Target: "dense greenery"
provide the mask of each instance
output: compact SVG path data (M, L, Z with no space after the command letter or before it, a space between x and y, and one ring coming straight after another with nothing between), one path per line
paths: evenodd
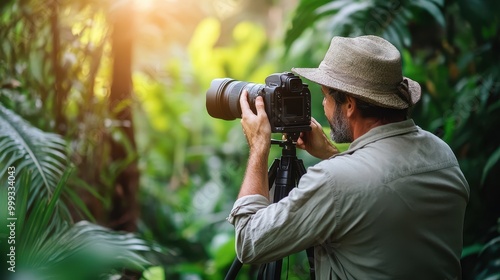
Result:
M443 138L454 150L471 187L471 199L467 210L463 257L464 279L498 279L500 272L499 194L500 136L495 131L500 122L500 35L499 4L492 0L345 1L301 0L289 18L282 19L282 25L290 28L280 36L269 37L264 23L269 20L261 10L251 21L228 20L256 11L236 1L206 1L219 10L218 18L200 13L200 4L194 1L177 1L178 15L166 1L154 1L157 7L147 13L138 8L124 20L136 20L136 29L129 30L136 46L135 67L129 78L117 75L116 61L127 61L127 57L119 53L112 36L120 26L119 11L132 1L43 1L30 0L0 2L0 138L0 184L6 182L8 167L15 165L19 224L19 263L34 270L49 267L54 272L81 275L83 279L109 278L126 268L136 271L149 268L143 275L144 279L222 279L234 258L234 230L225 220L236 196L245 167L247 147L238 121L227 122L209 117L205 109L205 91L213 78L226 77L261 83L269 73L286 71L293 66L314 67L319 64L333 35L377 34L390 40L403 52L404 74L422 84L423 98L412 114L419 125ZM289 265L288 279L307 279L308 265L304 255L295 255L285 260ZM138 215L136 237L103 228L86 220L114 229L123 229L123 220ZM112 99L113 83L126 82L131 79L134 95ZM140 175L138 190L125 187L120 179L135 172ZM327 127L319 98L313 93L313 115ZM254 269L245 265L239 277L248 280ZM95 255L98 246L114 248L111 254ZM7 250L4 237L9 233L0 231L2 257ZM300 152L307 167L317 161ZM168 250L152 249L145 240L154 242ZM280 155L280 149L273 146L270 161ZM155 46L150 42L167 37L165 45ZM140 213L132 206L122 201L138 201ZM122 263L115 256L128 256L129 262ZM113 152L118 147L125 156L115 157ZM261 1L263 10L274 1ZM284 0L273 9L281 9L288 3ZM131 115L122 114L124 108L131 110ZM7 201L3 187L0 199ZM103 265L89 269L97 261ZM8 216L3 208L0 219ZM191 22L184 22L187 13ZM62 264L72 270L60 269ZM319 89L311 84L312 92Z
M85 211L86 207L74 191L65 187L72 170L66 168L65 144L63 139L55 134L43 132L27 123L14 113L0 105L0 169L2 173L1 179L8 187L0 188L0 199L8 203L2 204L5 208L0 213L1 220L8 221L9 227L1 227L0 232L2 239L0 249L6 253L1 255L2 264L1 279L82 279L107 279L113 275L120 275L123 268L138 271L144 270L146 265L150 265L139 252L149 252L154 248L131 234L121 234L85 221L74 223L69 212L68 201ZM62 199L65 194L68 198L67 202Z

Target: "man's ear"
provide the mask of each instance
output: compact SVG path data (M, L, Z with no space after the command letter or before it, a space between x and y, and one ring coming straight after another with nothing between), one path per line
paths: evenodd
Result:
M346 115L348 118L352 116L356 112L357 106L356 99L351 96L347 95L347 102L345 103Z

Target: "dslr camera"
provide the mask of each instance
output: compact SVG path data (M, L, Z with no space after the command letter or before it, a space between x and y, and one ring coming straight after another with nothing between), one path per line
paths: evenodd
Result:
M248 90L248 101L253 112L256 113L255 100L258 96L262 96L265 104L265 110L271 126L272 133L296 133L310 130L311 112L311 100L310 91L307 84L303 83L299 77L290 72L270 74L265 80L265 84L259 84L234 80L229 78L214 79L206 93L206 108L211 117L227 120L233 120L237 118L241 118L241 110L239 100L243 90Z

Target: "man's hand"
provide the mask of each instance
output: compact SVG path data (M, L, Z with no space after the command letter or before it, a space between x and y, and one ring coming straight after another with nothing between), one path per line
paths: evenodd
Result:
M313 118L311 118L311 131L302 132L297 142L296 147L307 151L311 155L320 159L326 159L340 152L338 150L331 142L323 131L322 126Z
M265 152L267 155L270 148L271 136L271 128L265 109L263 98L259 96L256 98L255 103L257 114L254 114L249 105L247 97L248 93L245 89L240 96L240 105L242 113L241 120L243 131L247 139L251 153L255 152L259 153Z

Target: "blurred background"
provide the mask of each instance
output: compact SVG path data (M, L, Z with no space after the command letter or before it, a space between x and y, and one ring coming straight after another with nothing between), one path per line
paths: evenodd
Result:
M500 2L492 0L336 0L17 0L1 0L0 7L0 177L3 186L9 175L15 175L16 194L15 273L9 271L8 228L0 227L1 279L222 279L234 259L234 228L225 221L237 195L248 156L247 144L238 122L210 118L205 109L205 93L214 78L228 77L242 81L261 83L272 73L288 71L293 67L316 67L322 59L333 35L352 36L374 34L390 40L402 53L404 74L422 84L423 97L411 114L418 125L445 140L453 149L472 190L466 216L462 262L464 279L500 279L500 132ZM305 253L287 257L286 279L308 279L308 265ZM317 86L310 83L314 117L328 128L321 104L322 97ZM1 187L0 221L7 221L7 190ZM254 279L255 267L244 266L237 279ZM298 155L308 167L318 161L299 150ZM280 155L282 149L272 147L269 162ZM15 167L15 174L9 174L9 167Z

